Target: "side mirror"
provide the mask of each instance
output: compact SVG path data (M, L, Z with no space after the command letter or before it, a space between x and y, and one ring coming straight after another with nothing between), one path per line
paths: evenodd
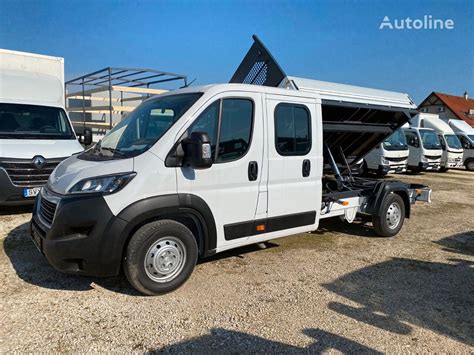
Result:
M206 169L212 167L212 152L210 140L209 135L205 132L192 132L190 136L184 140L182 142L184 153L184 164L192 167L196 169Z
M91 145L93 141L92 130L93 129L85 127L81 135L78 133L79 138L79 142L84 145L87 146Z

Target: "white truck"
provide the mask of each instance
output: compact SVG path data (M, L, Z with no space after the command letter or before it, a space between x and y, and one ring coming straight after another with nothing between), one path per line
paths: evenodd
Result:
M467 122L457 119L450 119L446 121L455 133L459 139L464 150L462 162L466 169L470 171L474 171L474 128L470 126Z
M449 125L445 121L441 120L438 114L420 113L411 120L411 127L429 128L433 129L438 136L442 151L442 155L439 169L444 172L451 168L458 168L463 166L463 148L459 139Z
M407 124L403 129L409 149L409 155L408 159L407 170L417 173L424 171L434 171L439 170L441 166L442 150L438 136L434 130L430 128L426 128L412 127Z
M131 284L140 292L151 295L172 291L184 283L191 274L198 259L233 248L299 233L314 231L322 218L341 217L351 223L358 213L372 216L375 232L382 236L394 236L399 232L415 200L430 201L431 189L425 186L351 176L351 165L411 118L416 107L406 94L311 80L286 76L256 36L255 42L229 83L185 88L151 98L139 106L117 125L94 147L61 163L55 170L36 199L31 225L32 239L51 264L60 271L77 274L103 276L117 275L122 268ZM348 163L347 156L356 157Z
M364 158L362 170L364 173L369 172L373 172L378 175L383 176L389 173L397 173L406 172L409 150L403 129L399 129L369 152Z
M69 119L64 109L64 62L63 58L0 49L0 205L14 205L32 203L41 188L47 181L50 174L59 163L73 154L80 153L83 149L76 136Z

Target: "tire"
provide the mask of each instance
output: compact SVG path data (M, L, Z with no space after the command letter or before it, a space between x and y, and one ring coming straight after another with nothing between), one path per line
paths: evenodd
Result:
M180 287L189 277L193 271L198 257L198 248L195 237L189 229L182 224L172 220L161 220L146 224L136 231L129 241L124 262L124 271L129 282L136 290L146 295L157 295L170 292Z
M449 169L445 167L440 167L439 171L442 172L447 172Z
M471 161L466 162L465 166L468 171L474 171L474 160L469 160Z
M422 169L419 167L411 167L409 168L408 168L412 173L417 174L421 173Z
M405 217L405 207L403 199L399 195L394 193L389 193L385 198L382 204L380 212L380 216L372 216L372 220L374 229L377 235L384 237L393 237L399 232L403 225Z

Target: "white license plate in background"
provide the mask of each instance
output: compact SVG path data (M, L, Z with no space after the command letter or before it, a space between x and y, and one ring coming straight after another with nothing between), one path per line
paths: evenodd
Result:
M40 191L41 187L35 187L33 188L24 188L23 191L23 197L27 198L32 197L36 197Z

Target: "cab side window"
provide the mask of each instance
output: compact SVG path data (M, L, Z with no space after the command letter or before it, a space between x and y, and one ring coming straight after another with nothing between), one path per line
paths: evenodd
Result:
M193 132L207 132L210 138L213 160L216 163L223 163L239 159L246 154L250 146L253 126L253 101L247 99L233 98L219 100L210 105L196 120L188 131L189 134Z
M458 137L460 140L463 148L466 149L471 149L471 144L466 137L465 137L461 135L458 136Z
M441 147L443 151L446 150L446 146L444 138L442 135L438 135L438 138L440 142Z
M220 104L218 100L212 104L204 110L192 125L188 132L188 136L193 132L205 132L209 135L210 139L212 156L214 157L215 153L217 136L218 119Z
M405 132L406 140L407 140L407 144L414 147L419 147L419 140L416 134L412 132Z
M310 113L304 105L281 103L276 106L274 115L275 121L275 143L276 149L279 154L284 156L305 155L311 150L311 122Z

